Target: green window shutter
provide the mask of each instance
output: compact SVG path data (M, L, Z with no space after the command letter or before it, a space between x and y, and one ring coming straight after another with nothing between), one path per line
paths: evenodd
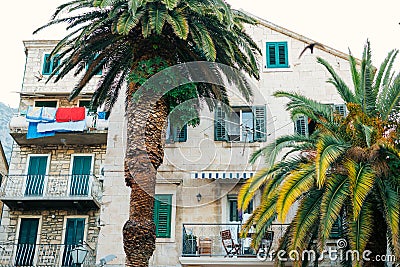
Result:
M287 68L289 67L288 56L288 49L287 42L267 42L266 48L267 64L267 68Z
M295 132L300 135L307 136L308 136L308 117L303 115L297 118L295 122Z
M221 107L217 107L215 111L214 131L214 140L217 141L227 141L226 124L225 120L226 118L226 114Z
M72 219L67 219L66 229L65 244L68 245L74 245L81 244L83 243L85 224L85 219L83 218L74 218Z
M18 243L19 244L35 244L37 239L38 227L39 219L33 218L35 219L27 218L23 218L22 220L21 218L20 231Z
M344 118L347 114L347 112L346 105L344 104L338 104L334 105L334 111L339 114L343 116Z
M268 67L272 67L276 66L277 61L276 60L276 48L274 44L268 44L267 47L267 65Z
M60 62L59 55L55 55L52 59L48 58L50 57L50 54L46 54L45 53L43 66L42 70L42 74L45 75L49 75L59 66ZM54 73L57 74L58 74L58 72Z
M29 159L28 171L26 179L25 190L25 195L28 196L42 196L44 189L45 177L47 169L47 163L48 157L46 156L31 156Z
M51 64L52 64L50 60L49 59L50 54L49 56L49 54L45 54L44 59L42 71L43 76L44 75L50 75L51 73Z
M253 109L254 129L254 141L263 142L267 141L266 140L266 107L264 106L254 106Z
M186 142L187 140L187 125L185 124L180 130L179 127L174 127L173 130L173 138L174 142Z
M171 227L172 205L172 195L156 195L155 197L154 208L154 222L156 226L156 236L160 238L170 238L171 236Z

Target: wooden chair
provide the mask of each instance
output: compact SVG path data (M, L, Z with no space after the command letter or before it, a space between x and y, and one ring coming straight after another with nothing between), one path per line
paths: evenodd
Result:
M211 256L212 252L212 240L210 238L206 238L202 237L200 239L199 237L199 242L198 251L200 255L207 255Z
M225 257L229 256L230 257L231 257L238 254L240 249L240 244L236 244L233 238L232 239L231 231L229 230L224 230L220 232L224 249L225 249L226 253Z

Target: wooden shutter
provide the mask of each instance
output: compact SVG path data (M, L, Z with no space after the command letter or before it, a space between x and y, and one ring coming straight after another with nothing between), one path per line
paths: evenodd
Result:
M35 244L37 239L38 227L39 219L34 218L36 219L26 218L28 219L22 218L24 219L21 219L20 227L20 231L19 235L18 244Z
M51 74L51 65L52 63L50 59L49 58L50 54L45 54L44 59L43 65L42 72L43 75L47 75Z
M45 177L47 169L47 163L48 157L46 156L31 156L29 159L28 171L26 180L25 193L26 196L31 196L33 195L38 196L42 196L43 194Z
M156 195L155 197L154 208L154 222L156 226L156 236L160 238L170 238L171 236L171 225L172 199L172 195Z
M254 106L253 109L254 129L254 141L263 142L267 141L266 140L266 107L264 106Z
M300 135L307 136L308 136L308 117L303 115L298 117L295 122L295 132Z
M334 108L335 112L343 116L344 118L347 114L347 112L346 105L344 104L338 104L334 105Z
M85 196L89 194L89 180L92 168L92 157L90 156L74 156L73 159L72 174L70 188L70 195L78 195Z
M186 142L187 140L187 125L185 124L180 130L180 127L174 127L173 130L173 138L174 142Z
M266 49L268 50L266 51L267 57L267 67L270 68L285 68L289 67L288 56L288 49L287 42L267 42Z
M66 245L72 245L83 244L84 233L85 225L85 219L83 218L75 218L73 219L67 219L66 229L65 244Z
M226 121L226 114L221 107L217 107L215 111L214 131L214 137L215 141L227 141L226 124L225 119Z
M267 45L267 67L272 67L276 66L277 62L276 53L276 47L274 43L270 43L268 44Z

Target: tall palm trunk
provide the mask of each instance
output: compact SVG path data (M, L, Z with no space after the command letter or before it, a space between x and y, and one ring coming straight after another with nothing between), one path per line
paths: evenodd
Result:
M128 90L126 111L127 121L127 144L125 160L125 179L127 186L131 187L130 204L130 214L129 219L125 224L123 228L123 234L124 248L126 256L126 266L143 267L148 266L149 260L155 249L155 241L156 237L153 219L153 210L157 169L162 164L164 153L165 138L163 138L168 113L168 109L166 103L163 99L158 100L156 105L150 106L151 101L150 97L143 96L140 100L133 103L132 99L132 88Z

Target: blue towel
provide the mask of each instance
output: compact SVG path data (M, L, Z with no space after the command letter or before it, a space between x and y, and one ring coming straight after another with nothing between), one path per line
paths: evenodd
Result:
M55 118L56 116L57 108L47 107L43 107L41 116L41 120L44 122L54 122L56 118Z
M98 119L100 119L105 120L106 118L106 112L98 112Z
M41 121L41 117L43 108L41 107L35 107L29 106L27 111L26 118L28 122L39 122Z
M57 122L39 123L37 126L37 132L41 133L54 132L76 132L76 131L80 132L85 130L86 128L86 121L84 120L85 121L69 122Z
M55 134L55 132L45 132L41 133L37 131L38 122L29 122L29 124L27 134L27 139L42 138L40 137L54 136Z

